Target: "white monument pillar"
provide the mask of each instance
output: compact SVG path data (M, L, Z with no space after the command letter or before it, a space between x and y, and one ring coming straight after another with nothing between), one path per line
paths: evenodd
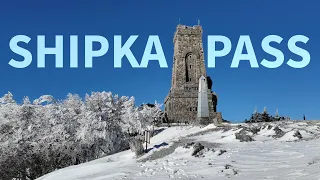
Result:
M206 79L204 76L201 76L199 80L199 87L198 98L198 102L197 117L200 124L208 124L209 122L209 114L208 97L208 91Z

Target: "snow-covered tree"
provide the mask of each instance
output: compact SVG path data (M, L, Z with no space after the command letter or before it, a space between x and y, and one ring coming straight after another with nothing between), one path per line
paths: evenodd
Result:
M136 107L134 97L129 98L125 96L120 97L109 92L93 92L82 100L79 95L73 94L68 94L66 99L60 101L49 95L41 96L31 103L29 97L24 97L22 104L17 104L10 92L0 98L0 179L9 180L16 178L24 180L31 179L35 179L40 176L60 168L81 163L115 153L129 148L128 139L124 136L128 133L128 129L134 132L147 130L151 124L155 117L161 110L161 106L157 103L153 106L144 105L140 107Z
M162 112L161 107L162 105L157 103L156 101L153 106L147 105L149 104L144 104L139 107L135 107L134 99L132 96L129 100L124 103L123 113L122 118L124 123L123 126L123 130L125 131L129 131L129 133L140 132L140 133L144 131L144 130L148 130L154 121L157 116Z
M11 92L9 92L6 94L1 98L0 99L0 103L4 104L15 103L17 102L13 99L13 96Z
M142 126L140 128L143 130L149 129L154 121L155 121L155 118L162 112L161 107L162 105L155 102L154 106L150 106L146 104L142 105L142 107L138 108L138 121L141 123L138 123Z

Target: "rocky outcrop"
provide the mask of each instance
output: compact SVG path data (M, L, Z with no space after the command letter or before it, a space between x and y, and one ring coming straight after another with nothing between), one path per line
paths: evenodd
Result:
M293 136L299 138L297 139L302 139L303 138L299 131L298 130L296 131L295 132Z
M277 126L273 129L275 131L275 135L273 135L273 138L282 138L280 137L284 136L285 133Z
M250 136L248 135L245 129L243 129L237 133L235 133L236 139L240 140L240 142L250 142L255 140Z

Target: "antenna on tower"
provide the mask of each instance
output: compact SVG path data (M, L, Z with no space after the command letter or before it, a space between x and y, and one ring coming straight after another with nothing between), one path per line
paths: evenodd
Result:
M180 17L179 19L179 26L180 24Z
M198 19L198 25L200 25L200 19Z

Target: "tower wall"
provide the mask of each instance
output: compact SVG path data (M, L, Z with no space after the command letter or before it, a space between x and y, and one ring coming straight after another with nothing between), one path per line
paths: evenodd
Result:
M173 42L174 44L174 56L173 60L174 64L172 80L172 88L177 89L182 89L186 86L193 87L198 87L198 81L202 74L206 78L206 72L205 70L204 59L202 41L202 26L196 26L190 27L182 25L178 25L175 33Z

